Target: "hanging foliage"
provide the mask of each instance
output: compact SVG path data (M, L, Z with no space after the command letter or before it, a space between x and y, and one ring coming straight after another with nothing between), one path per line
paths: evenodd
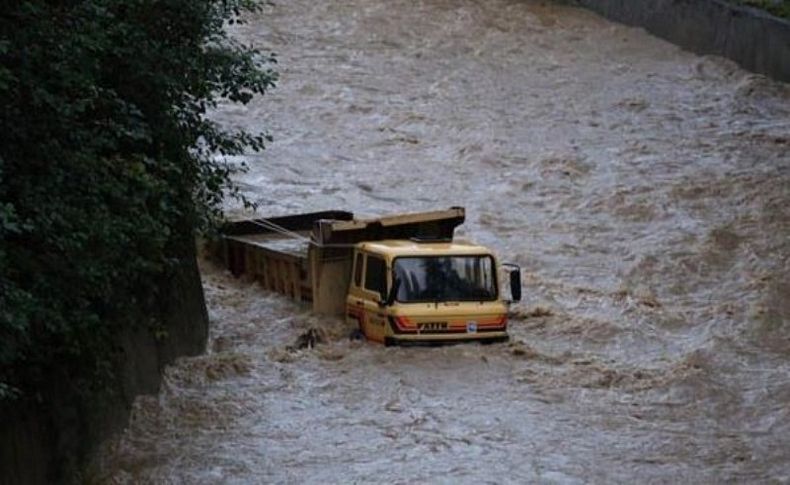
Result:
M112 350L112 338L120 326L140 324L138 314L155 300L157 284L179 263L177 244L189 244L194 231L206 228L220 215L220 201L232 186L230 177L236 168L218 157L263 149L267 134L227 131L206 116L220 102L246 103L275 86L274 57L232 40L224 27L258 11L255 3L245 0L97 0L75 1L33 0L8 2L0 15L0 172L0 400L33 395L53 368L90 388L111 377L107 360Z

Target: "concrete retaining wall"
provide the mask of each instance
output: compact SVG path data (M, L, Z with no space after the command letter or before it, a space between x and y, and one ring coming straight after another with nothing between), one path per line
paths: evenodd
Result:
M734 6L722 0L576 0L576 4L583 6L615 21L644 28L655 35L696 53L718 55L731 59L747 70L766 75L785 82L790 82L790 22L771 16L758 9Z
M159 317L167 338L156 337L145 324L121 330L114 342L118 355L114 371L118 378L112 389L107 389L103 396L83 396L76 392L73 383L54 378L37 401L12 404L0 409L0 485L18 485L80 482L78 474L99 444L127 425L131 405L137 395L158 393L163 369L178 356L199 354L204 351L208 335L208 320L200 277L190 230L183 243L182 264L173 277L161 283L158 305L140 314L140 321L153 314Z

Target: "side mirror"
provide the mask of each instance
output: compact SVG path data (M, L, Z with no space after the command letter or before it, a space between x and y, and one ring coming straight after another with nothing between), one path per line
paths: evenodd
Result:
M516 268L510 272L510 279L511 295L514 302L517 302L521 300L521 275L520 268Z
M519 265L505 263L507 264L501 265L510 269L509 277L512 302L517 302L521 300L521 273Z
M400 286L400 279L395 278L392 285L391 289L388 295L385 296L385 291L383 288L380 292L380 297L379 306L382 307L391 306L394 302L397 296Z

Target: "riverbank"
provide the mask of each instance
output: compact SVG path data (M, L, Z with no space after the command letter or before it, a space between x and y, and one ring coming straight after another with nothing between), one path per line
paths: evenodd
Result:
M80 482L79 474L86 462L101 443L127 426L133 403L141 395L155 395L159 392L163 370L181 356L194 356L204 352L208 334L208 318L194 250L187 243L180 258L182 262L171 279L162 283L156 308L142 311L137 318L141 323L157 316L162 326L155 330L143 325L125 328L112 339L115 348L112 369L113 379L100 391L86 394L68 380L52 379L39 395L29 397L23 402L12 401L0 410L0 485L8 485Z
M745 69L790 83L790 21L770 14L765 10L747 5L720 0L683 1L679 0L646 0L639 2L619 0L576 0L576 3L609 19L629 25L642 27L651 33L698 54L723 56L736 62Z

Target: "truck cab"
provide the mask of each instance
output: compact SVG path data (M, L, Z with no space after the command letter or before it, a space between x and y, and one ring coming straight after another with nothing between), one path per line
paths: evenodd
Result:
M388 345L399 344L429 344L468 341L495 342L507 340L507 306L509 301L503 298L499 280L500 267L495 256L485 247L465 242L439 241L422 241L416 240L386 240L357 243L354 249L352 272L346 302L346 318L348 322L359 326L360 331L367 339ZM511 295L514 300L520 297L520 276L511 276Z

